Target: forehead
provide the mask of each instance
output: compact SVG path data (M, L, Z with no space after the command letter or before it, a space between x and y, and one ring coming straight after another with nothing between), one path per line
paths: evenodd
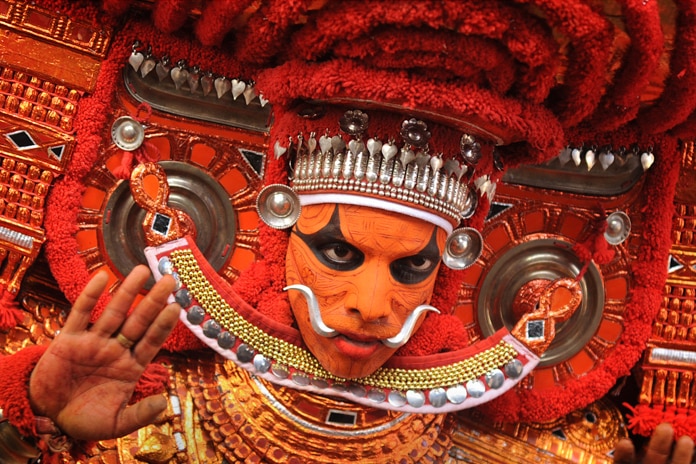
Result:
M311 234L317 232L330 233L340 227L341 234L347 241L356 245L362 245L373 244L380 247L393 247L397 243L399 248L410 249L417 251L429 242L436 226L425 221L401 214L364 206L325 204L303 206L298 226L302 232ZM334 227L325 227L333 222ZM437 234L444 236L444 230Z

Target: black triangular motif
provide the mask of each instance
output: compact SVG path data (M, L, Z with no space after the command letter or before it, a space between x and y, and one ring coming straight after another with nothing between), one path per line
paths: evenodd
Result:
M246 149L239 149L245 159L249 165L257 174L261 178L263 179L265 154Z
M558 428L553 430L552 429L552 434L564 440L568 439L567 438L566 434L564 433L562 429Z
M684 268L684 265L679 262L674 256L670 255L669 254L668 269L668 273L672 273L682 269Z
M65 149L65 145L61 145L57 146L51 147L48 148L49 156L51 156L55 158L59 161L61 160Z
M490 220L507 210L511 208L513 204L502 203L496 202L492 202L487 216L486 221Z

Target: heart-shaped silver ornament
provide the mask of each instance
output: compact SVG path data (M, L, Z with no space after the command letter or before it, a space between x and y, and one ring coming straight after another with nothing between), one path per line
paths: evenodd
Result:
M325 154L330 150L332 145L331 138L326 135L322 135L319 139L319 143L321 154Z
M286 147L281 146L279 141L276 141L275 145L274 146L274 154L276 159L280 158L287 151Z
M588 149L585 155L585 160L587 164L587 170L590 171L595 164L596 163L596 159L594 150L589 150Z
M211 73L208 73L202 77L200 83L201 81L201 88L204 96L207 96L213 90L214 86L214 81L213 77Z
M176 89L179 90L188 79L189 73L187 69L176 66L170 72L171 77Z
M309 152L310 153L314 153L317 143L313 132L308 139L307 141L307 145Z
M232 79L231 84L232 85L231 90L234 101L235 100L246 91L246 83L243 81L236 79Z
M161 82L168 77L171 69L171 67L168 63L164 61L161 61L156 64L155 69L159 82Z
M651 167L655 160L653 153L649 152L645 152L643 153L642 153L640 158L641 164L644 170L644 171L649 169Z
M431 157L430 161L430 165L433 171L434 172L438 172L443 165L444 163L440 155L435 157Z
M415 159L416 157L415 153L410 149L404 147L404 148L401 149L399 158L403 166L405 167Z
M245 99L246 105L248 105L257 97L255 89L253 86L247 86L243 93Z
M383 146L381 141L377 139L373 138L369 138L366 144L368 150L370 154L374 156L375 154L380 152Z
M226 93L231 89L231 82L224 77L219 77L214 80L214 87L216 91L217 97L219 100Z
M130 64L134 71L138 71L145 58L143 54L142 53L137 51L133 51L128 60L129 64Z
M382 145L381 150L383 156L385 160L385 161L389 161L391 159L395 157L398 152L398 148L393 144L390 142L387 143Z
M599 156L599 160L601 167L602 165L603 170L607 170L614 162L615 158L614 154L611 152L602 152Z

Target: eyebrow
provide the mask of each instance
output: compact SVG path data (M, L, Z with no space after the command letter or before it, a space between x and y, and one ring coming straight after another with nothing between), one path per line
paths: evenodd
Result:
M326 225L315 233L310 234L306 234L300 231L298 225L293 228L292 233L296 234L303 242L309 246L312 241L317 237L331 237L337 240L347 241L341 230L341 224L338 205L335 205L330 219ZM424 248L411 256L423 255L431 259L436 260L440 259L441 253L437 245L437 227L434 226L430 239Z
M340 218L338 209L338 205L335 205L330 219L326 225L316 232L309 234L302 233L299 229L299 224L292 229L292 232L300 238L307 244L315 238L319 236L330 236L344 241L346 240L341 230Z
M434 260L438 260L441 256L441 252L437 245L437 226L433 228L430 240L422 250L418 254L423 254Z

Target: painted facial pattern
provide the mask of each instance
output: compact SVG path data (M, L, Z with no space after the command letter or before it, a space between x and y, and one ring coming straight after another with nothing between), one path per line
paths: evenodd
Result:
M298 327L307 346L324 368L334 375L344 378L357 378L369 375L383 365L397 351L382 342L399 334L406 320L415 308L430 301L445 240L445 232L428 222L407 216L364 206L323 204L305 206L291 236L287 254L286 275L288 285L299 284L309 287L316 298L323 323L338 334L329 338L317 333L311 325L307 300L300 292L290 291L289 298ZM418 318L417 328L425 315Z

